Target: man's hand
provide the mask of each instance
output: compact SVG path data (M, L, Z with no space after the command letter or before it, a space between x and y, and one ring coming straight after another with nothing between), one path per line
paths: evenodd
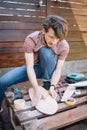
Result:
M40 87L42 86L39 86L38 89L34 90L34 97L32 101L32 106L36 106L41 99L46 99L46 94L42 91Z
M55 91L53 86L51 86L49 90L49 94L55 99L57 98L57 94L56 91Z

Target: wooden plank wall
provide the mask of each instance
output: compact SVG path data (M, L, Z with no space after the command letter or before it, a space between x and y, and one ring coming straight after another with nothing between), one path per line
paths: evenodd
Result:
M23 48L22 48L25 37L30 33L36 30L40 30L42 26L42 23L44 19L47 15L54 14L56 14L62 16L68 21L69 25L69 33L67 39L69 43L70 47L70 52L68 57L67 60L74 60L83 59L87 59L87 13L87 1L85 0L62 0L59 2L55 2L55 0L43 0L43 2L41 6L39 7L37 7L38 3L38 0L1 0L0 5L0 68L9 67L13 67L22 65L25 63L24 59L24 55Z
M70 47L70 52L68 57L67 60L74 60L87 59L87 1L85 0L61 0L61 2L55 2L52 0L51 1L51 14L58 14L62 16L68 21L69 25L69 33L67 39L69 43Z
M38 0L2 0L2 2L0 2L0 68L5 67L13 67L23 65L25 63L24 58L23 48L22 48L25 37L30 33L36 30L40 30L42 25L42 22L46 16L46 1L44 0L43 5L41 7L37 7L38 3Z

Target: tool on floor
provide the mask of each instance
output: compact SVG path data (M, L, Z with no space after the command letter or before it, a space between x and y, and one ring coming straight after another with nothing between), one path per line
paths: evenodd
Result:
M81 90L76 89L74 93L76 95L80 95L81 94Z
M63 95L64 91L63 91L59 89L58 88L58 93L61 101Z
M73 98L69 98L68 100L64 101L64 103L70 106L75 105L76 104L76 100Z
M71 73L67 74L67 75L65 79L66 82L70 84L75 83L82 81L86 81L87 80L87 76L86 78L85 75L80 73Z
M14 100L14 107L17 109L22 109L25 105L25 100L23 99L18 99Z
M23 95L19 88L15 87L13 89L12 87L13 96L13 100L20 99L24 98L23 97Z

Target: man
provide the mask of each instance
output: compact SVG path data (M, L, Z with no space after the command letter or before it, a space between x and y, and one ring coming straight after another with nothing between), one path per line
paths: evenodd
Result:
M67 35L68 30L68 26L66 20L60 16L52 15L46 18L43 24L42 30L41 31L37 31L27 36L25 40L23 48L24 48L26 64L26 66L19 67L9 72L3 76L1 77L0 96L0 103L1 105L4 95L4 93L9 86L16 83L23 82L29 79L33 88L34 88L34 97L32 103L33 106L36 106L40 99L45 97L44 93L42 92L41 91L40 87L37 81L38 78L41 78L43 82L43 87L49 90L50 95L52 95L52 97L56 99L57 95L57 94L54 89L54 87L57 87L57 84L60 78L63 65L64 65L64 63L69 51L69 46L65 38Z

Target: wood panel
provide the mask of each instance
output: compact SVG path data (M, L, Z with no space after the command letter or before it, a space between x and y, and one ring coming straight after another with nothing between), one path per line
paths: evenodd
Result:
M71 41L70 40L69 45L71 49L76 47L77 49L78 45L81 49L81 47L85 47L84 44L84 42L82 41Z
M20 52L10 53L11 52L2 54L2 56L0 56L0 66L4 68L7 67L15 67L20 66L25 64L24 53L22 52L18 53ZM0 53L0 55L1 55L1 54Z
M23 44L24 41L26 36L36 30L41 30L42 24L42 22L46 16L47 9L46 5L46 1L44 0L43 1L42 5L39 8L38 5L38 1L34 0L33 1L31 0L6 0L4 1L2 0L2 2L0 2L0 55L3 55L1 56L0 57L0 68L5 67L10 67L23 65L25 63L24 59Z
M65 3L63 0L60 2L56 2L52 1L51 3L51 7L54 8L61 8L59 9L63 8L66 9L66 6L68 10L72 10L72 9L76 10L80 10L81 9L85 11L87 11L87 4L85 2L84 4L80 3L68 2L65 1Z
M33 30L1 30L0 33L0 39L1 43L3 41L24 41L25 37L29 34L33 32Z
M22 47L18 48L19 47L14 48L16 47L12 48L10 47L8 48L0 48L0 54L6 53L10 53L8 52L12 53L23 52L23 48Z
M45 18L46 12L44 10L40 11L33 10L33 11L31 10L27 11L29 10L22 10L18 9L18 10L13 9L7 10L9 9L0 9L0 12L3 16L4 14L10 16L10 15L14 16L18 15L16 16L22 16L26 15L27 16L28 15L30 17L35 16L39 17L40 16L44 16Z
M86 53L87 51L87 49L84 45L84 47L79 47L79 50L78 47L71 48L70 53L73 54L82 53Z
M7 59L6 58L10 60L10 61L13 60L14 59L15 60L19 60L17 59L21 60L19 59L24 59L24 53L23 52L19 53L18 52L16 53L11 53L10 55L10 51L9 53L5 53L1 56L0 57L0 61L3 60ZM14 61L12 61L12 62L13 62Z
M24 4L20 1L20 3L14 2L11 1L11 2L6 2L6 1L4 3L0 3L0 5L1 7L8 8L9 9L10 7L12 7L12 9L15 9L16 8L16 9L19 8L19 9L23 9L24 10L24 9L26 10L29 9L30 10L31 9L35 10L36 8L37 10L45 10L46 9L46 6L40 6L40 8L38 8L38 6L35 4L36 3L36 1L32 1L32 3L29 3L29 0L28 3ZM27 2L25 1L24 3ZM11 2L12 2L12 3ZM34 3L34 4L33 3Z
M70 2L81 3L87 3L87 1L85 0L72 0L74 1L70 0L66 0L64 1Z
M11 21L7 22L4 21L5 22L1 21L0 22L0 29L4 29L2 30L7 29L5 30L10 29L33 29L31 30L37 29L37 30L41 28L42 24L42 21L45 19L41 19L41 21L39 21L39 24L37 20L35 23L34 22L35 19L32 19L28 22L30 23L24 23L20 21L18 22L13 21L13 18L11 23ZM70 15L66 16L65 17L69 24L69 30L71 26L73 30L74 27L74 30L77 26L79 28L77 29L84 28L82 29L87 29L87 23L86 25L87 21L87 17L86 16L82 17L84 16L76 16L74 21L73 17ZM4 18L7 19L7 18L8 17ZM34 27L33 24L33 22L34 23ZM3 20L3 18L1 19Z
M66 39L68 40L70 47L70 52L67 58L67 60L74 60L87 59L87 34L86 36L87 32L87 23L86 25L87 21L87 1L81 0L67 0L63 1L63 0L61 2L57 2L51 1L51 13L54 14L59 14L59 15L64 17L68 22L69 26L69 31L68 35Z
M0 29L3 30L28 30L26 29L33 30L37 30L41 29L42 25L42 22L40 26L40 23L36 22L37 23L32 22L33 23L27 23L19 22L15 22L11 21L13 22L6 22L8 23L4 22L0 22ZM34 23L34 25L32 24Z
M70 53L67 58L68 61L71 61L71 59L76 60L87 59L87 51L82 53L77 53L73 54L75 53L72 54Z
M86 15L87 16L87 11L84 10L73 10L73 12L72 12L72 9L64 9L64 8L59 8L59 9L57 8L58 10L56 10L56 8L52 8L52 11L51 14L58 13L60 15L64 17L65 16L69 14L71 14L71 15L73 14L73 17L74 15ZM54 10L54 12L53 11ZM62 10L60 11L60 10ZM61 11L63 11L61 12ZM62 13L62 12L64 12ZM74 13L74 14L73 13Z
M27 1L23 0L5 0L5 2L10 2L19 3L20 4L21 3L32 4L32 3L37 4L38 1L36 0L25 0ZM47 2L44 0L43 3L44 4ZM2 0L2 1L3 1L4 0Z
M12 47L10 48L18 47L22 47L23 46L23 42L4 42L0 43L0 48L7 48Z
M37 30L41 30L42 26L42 23L47 15L57 14L58 15L62 16L68 21L69 27L69 31L68 35L66 39L68 40L70 47L70 52L68 57L67 60L71 60L86 59L87 57L87 0L63 0L60 2L55 2L54 0L46 1L48 0L43 0L43 2L41 6L40 7L36 6L38 5L38 1L36 0L11 0L2 0L0 3L0 55L3 55L1 56L0 57L0 68L5 67L19 66L24 64L25 63L24 58L23 47L23 43L27 35ZM14 62L13 60L14 58Z
M37 19L36 17L22 16L0 16L0 21L7 21L5 22L10 21L17 21L26 23L31 22L33 22L34 24L34 20L36 24L37 21L38 23L41 22L39 23L43 22L44 18L45 17L40 17Z
M24 59L20 59L16 60L12 58L12 60L5 61L7 60L5 59L6 60L2 60L2 62L0 61L1 62L0 65L1 67L0 68L4 68L17 67L25 64L25 63Z

